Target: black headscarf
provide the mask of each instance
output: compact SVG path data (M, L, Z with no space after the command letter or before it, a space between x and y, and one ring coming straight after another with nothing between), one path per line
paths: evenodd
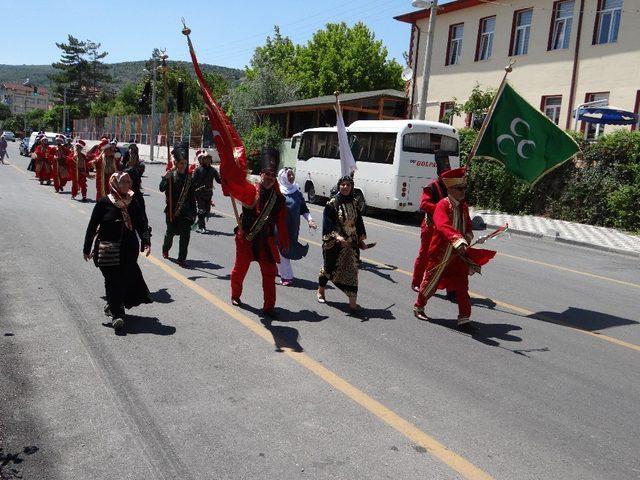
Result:
M352 177L347 175L340 178L337 183L336 186L337 191L336 195L336 199L338 203L349 203L353 202L354 181ZM351 193L345 196L340 193L340 185L344 182L348 182L352 185Z

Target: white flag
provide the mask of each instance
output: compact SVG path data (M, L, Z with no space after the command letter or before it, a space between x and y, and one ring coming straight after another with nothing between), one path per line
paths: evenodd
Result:
M356 163L350 148L346 129L339 102L336 106L337 122L337 132L341 165L341 176L351 175L356 169L357 171Z

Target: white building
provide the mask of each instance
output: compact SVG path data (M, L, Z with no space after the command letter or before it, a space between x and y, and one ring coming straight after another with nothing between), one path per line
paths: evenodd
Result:
M517 60L509 77L510 84L533 105L537 106L562 128L573 128L572 112L578 105L589 101L605 99L613 106L638 113L640 106L640 0L456 0L439 7L436 21L427 104L427 119L443 120L455 99L459 103L466 101L475 85L480 84L481 88L497 88L503 76L505 65L512 59ZM418 110L430 10L422 10L394 17L400 21L411 24L409 55L414 76L410 91L410 113ZM457 116L451 119L453 125L460 127L470 124L471 119Z

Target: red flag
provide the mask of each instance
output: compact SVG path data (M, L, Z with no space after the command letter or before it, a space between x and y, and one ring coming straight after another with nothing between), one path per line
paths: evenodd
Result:
M494 258L497 252L492 250L483 249L468 247L465 252L465 256L474 263L480 266L487 264L490 260Z
M222 191L225 196L231 196L246 205L253 205L256 199L256 190L252 183L247 180L247 164L245 148L240 137L224 112L215 101L205 81L189 36L190 31L186 26L183 32L187 37L191 58L204 101L211 127L213 131L215 145L221 160L220 171Z

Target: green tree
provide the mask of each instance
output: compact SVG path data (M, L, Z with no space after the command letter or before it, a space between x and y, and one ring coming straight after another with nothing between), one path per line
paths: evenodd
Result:
M7 119L12 116L10 108L6 105L4 104L0 104L0 121L3 121Z
M62 52L60 61L51 64L58 72L49 76L53 83L53 93L61 100L66 93L67 103L78 105L81 116L89 112L89 103L97 98L105 89L111 78L108 74L108 66L104 65L101 61L108 53L99 51L100 45L89 40L82 41L68 34L68 43L55 43Z
M295 60L295 71L291 74L300 86L300 93L305 97L328 95L337 90L345 93L389 88L402 89L404 84L400 77L402 68L394 59L387 60L388 52L381 41L375 39L375 35L367 26L360 22L350 28L343 22L338 24L330 23L322 30L317 31L305 46L297 50Z
M276 25L274 28L274 33L273 37L267 36L264 46L258 47L255 50L251 60L251 70L248 74L250 78L255 70L265 69L268 68L277 70L281 74L291 76L295 74L296 64L296 56L300 48L293 43L289 37L283 36L280 32L280 28Z
M448 123L451 115L457 116L463 113L469 115L471 119L471 123L470 127L478 131L482 124L484 117L488 111L496 94L496 89L482 89L480 84L476 83L469 97L465 102L460 105L454 97L454 106L450 113L443 121Z
M252 126L246 133L243 139L248 158L249 168L255 173L259 173L259 169L260 151L265 147L269 147L279 149L282 141L282 135L280 128L277 124L273 124L267 121L259 125Z
M230 92L226 99L227 112L231 114L234 125L241 135L247 134L256 123L256 115L251 109L257 106L281 103L299 98L297 85L285 77L280 75L275 70L267 68L258 68L253 70L253 78L247 80Z
M91 89L89 91L89 98L94 98L99 94L97 93L109 88L107 87L114 81L109 73L109 66L100 61L108 55L108 52L98 50L101 48L101 44L87 40L86 42L85 51L88 58L89 65Z

